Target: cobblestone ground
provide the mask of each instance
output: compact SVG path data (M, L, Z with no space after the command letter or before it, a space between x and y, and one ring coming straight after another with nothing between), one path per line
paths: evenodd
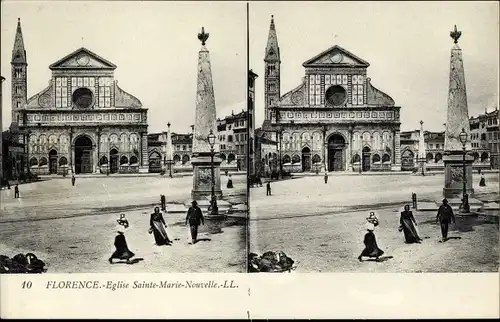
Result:
M139 210L137 206L158 203L160 193L166 194L167 202L184 202L189 199L192 183L192 177L173 178L151 177L77 178L76 186L72 188L70 179L57 179L20 186L21 199L14 199L11 195L13 191L1 190L2 212L0 218L0 253L11 257L18 253L32 252L45 261L49 273L160 272L242 272L246 270L246 229L244 219L229 219L222 224L211 221L200 227L200 238L205 240L193 245L189 245L189 228L184 225L185 213L170 213L165 216L168 225L167 232L174 241L173 246L155 246L153 235L148 234L150 210ZM132 265L120 264L110 265L107 261L114 249L113 243L116 232L116 220L122 211L126 213L130 224L126 236L129 247L136 255L144 260ZM245 176L233 176L234 189L225 190L225 178L223 178L223 191L224 195L239 194L246 190Z
M265 187L250 189L250 251L260 254L269 250L282 250L298 262L297 272L455 272L498 271L499 237L498 223L484 217L459 219L456 226L451 225L450 237L461 237L440 244L440 227L434 224L436 212L414 212L421 235L425 238L423 244L405 244L403 233L398 232L400 208L411 199L411 192L416 192L420 200L439 198L442 190L443 174L423 177L407 175L403 176L330 176L327 186L321 177L308 177L272 183L272 196L265 196ZM379 262L369 261L358 263L357 256L362 252L365 219L370 209L374 209L381 222L375 232L379 246L392 258ZM498 199L498 174L488 174L486 178L488 186L479 188L476 177L474 187L477 195L488 195Z

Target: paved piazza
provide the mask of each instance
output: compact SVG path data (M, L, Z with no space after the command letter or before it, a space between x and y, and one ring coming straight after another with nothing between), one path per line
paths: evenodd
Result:
M200 242L193 246L189 244L189 227L184 226L185 212L169 213L164 217L168 225L167 233L174 242L172 246L155 247L153 235L148 234L149 218L154 203L159 203L159 194L165 194L168 204L185 202L189 200L192 186L192 176L171 178L158 176L128 177L77 178L75 187L71 187L71 178L55 179L19 186L21 198L13 199L13 190L1 190L2 211L0 218L0 253L11 257L18 253L32 252L47 263L48 273L159 272L246 272L246 228L242 219L229 219L222 224L208 221L200 229L200 238L209 240ZM126 234L129 247L142 261L132 265L110 265L107 260L114 250L113 245L117 218L121 212L125 212L131 225ZM233 175L234 189L225 189L227 178L222 177L223 193L233 202L237 200L243 202L246 189L245 175Z
M407 174L392 175L330 175L328 184L324 185L323 176L305 177L271 183L272 196L266 196L266 187L250 189L250 251L260 254L270 250L282 250L298 262L296 272L452 272L475 271L498 271L499 238L498 221L482 217L457 219L457 226L450 225L450 237L462 237L443 243L438 243L441 237L439 225L434 224L436 211L414 212L421 235L425 238L422 244L405 244L403 233L398 232L400 209L406 203L411 204L411 193L416 192L419 200L433 201L441 195L444 179L442 174L429 175L424 177ZM387 256L395 257L381 262L366 261L361 263L356 260L363 248L365 218L373 208L381 221L375 232L379 246ZM487 187L478 187L479 175L474 175L474 187L477 197L489 200L498 200L499 174L485 174Z

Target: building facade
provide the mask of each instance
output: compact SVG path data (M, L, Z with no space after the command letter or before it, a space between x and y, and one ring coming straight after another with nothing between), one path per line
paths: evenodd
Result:
M245 110L236 114L232 113L231 115L227 116L223 119L217 119L218 138L220 143L220 157L223 161L221 168L225 169L230 168L234 168L239 171L244 170L246 171L247 167L248 129L247 131L248 114Z
M262 129L274 133L280 147L281 163L290 165L287 170L294 172L304 172L315 171L318 167L327 171L388 171L401 169L400 144L400 109L390 96L372 86L371 81L367 74L369 63L339 46L333 46L302 64L305 69L305 76L298 86L282 96L280 92L280 81L281 61L274 19L272 17L264 61L265 65L265 120Z
M191 159L192 157L192 133L171 133L173 156L173 163L172 168L173 172L187 172L192 171ZM159 133L152 133L148 134L149 173L159 173L163 170L168 170L167 145L167 132L163 132Z
M247 171L249 176L253 176L256 174L255 167L255 148L256 150L255 141L255 81L258 75L251 70L249 70L248 77L248 100L247 104L248 118L248 146L247 150L248 160L248 167Z
M259 177L266 177L270 176L273 171L277 171L280 169L278 143L272 137L269 132L265 131L260 128L255 129L255 153L254 157L255 161L255 175Z
M31 172L39 174L90 173L113 173L148 172L147 133L147 109L143 108L140 100L120 88L114 76L115 65L87 49L81 48L71 53L49 66L52 74L48 87L26 100L27 94L27 65L20 23L19 21L13 52L12 67L12 104L13 122L21 131L27 147L27 156Z

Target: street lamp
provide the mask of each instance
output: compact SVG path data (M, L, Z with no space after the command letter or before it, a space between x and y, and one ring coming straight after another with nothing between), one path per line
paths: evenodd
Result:
M212 130L210 130L210 132L207 138L210 146L211 158L211 215L215 215L216 216L218 215L218 211L217 200L215 194L215 186L214 165L214 148L216 137Z
M466 144L468 140L468 134L466 133L464 128L462 128L462 130L460 134L459 135L459 139L462 144L463 152L463 189L462 208L462 212L466 213L470 212L470 209L468 201L468 196L466 192L466 185L467 181L466 172L466 160L465 162L466 154Z

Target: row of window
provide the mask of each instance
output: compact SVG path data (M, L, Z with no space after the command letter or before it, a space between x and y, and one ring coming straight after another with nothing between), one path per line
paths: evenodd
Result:
M176 145L176 150L179 151L185 151L190 150L192 149L192 145L188 144L190 145Z
M71 98L68 94L72 89L84 87L95 88L96 82L96 77L72 77L70 83L68 77L55 77L55 93L56 107L67 107L71 106ZM103 107L111 107L111 94L112 78L108 77L98 77L98 106Z

